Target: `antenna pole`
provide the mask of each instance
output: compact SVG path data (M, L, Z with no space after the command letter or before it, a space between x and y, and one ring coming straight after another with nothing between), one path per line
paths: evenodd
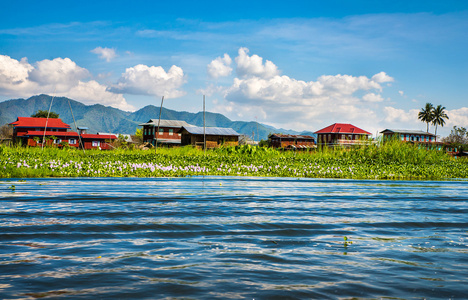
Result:
M203 95L203 127L204 143L204 154L206 157L206 133L205 129L206 125L205 112L205 95Z
M160 109L158 124L156 135L155 150L155 152L156 154L158 141L159 133L160 123L162 110L164 98L164 96L162 96L161 104Z
M68 102L70 109L71 113L74 123L76 130L78 134L79 140L79 146L81 145L82 148L85 155L85 149L81 139L81 135L78 131L77 125L75 120L73 112L71 106L70 101L68 98Z
M49 117L53 101L55 97L55 95L56 87L54 90L54 96L52 98L48 112L48 113L45 126L44 131L44 133L42 143L42 149L40 150L43 150L44 146L46 131Z

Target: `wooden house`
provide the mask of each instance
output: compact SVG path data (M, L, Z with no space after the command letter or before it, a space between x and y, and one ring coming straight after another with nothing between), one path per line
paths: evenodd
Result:
M384 140L394 139L398 139L404 142L407 142L419 145L420 147L424 147L428 149L442 150L444 147L444 143L436 141L436 135L431 133L419 130L411 130L389 129L384 130L379 133L383 134ZM456 149L452 149L450 148L446 148L446 152L451 155L455 155L458 151Z
M69 131L70 125L64 123L61 119L55 118L48 118L18 117L16 121L8 124L13 127L13 139L15 143L19 143L30 146L42 146L43 141L47 145L59 145L63 142L67 142L70 146L79 147L78 138L78 133ZM54 136L54 140L50 138Z
M276 148L281 148L297 150L303 150L316 147L314 137L306 135L301 135L279 134L271 134L268 138L270 146Z
M408 130L390 129L386 129L380 132L382 135L383 133L384 139L397 138L401 140L401 141L414 142L435 143L436 141L436 135L431 133L419 130Z
M110 149L111 147L106 141L114 140L118 138L114 135L97 135L81 133L79 134L73 131L69 131L71 125L65 124L61 119L49 118L18 117L16 121L8 124L13 127L13 140L17 143L33 147L46 145L61 147L65 144L67 144L72 147L80 147L79 138L81 137L84 149Z
M110 150L113 148L110 143L118 138L113 134L88 134L84 133L80 135L82 136L81 137L84 149L91 149Z
M191 126L187 127L183 126L179 131L181 135L181 146L190 145L203 148L204 142L204 136L206 139L206 148L216 148L222 145L229 146L234 146L238 145L239 137L240 135L234 130L230 128L208 127L201 127Z
M351 124L341 123L335 123L320 130L316 132L317 136L317 144L323 146L348 146L361 145L371 138L371 133L362 129Z
M174 120L160 120L156 119L152 119L147 122L138 125L143 127L143 142L148 143L155 145L156 141L161 144L170 145L181 145L181 133L178 133L182 127L188 127L192 126L184 121ZM157 133L158 127L159 122L159 133Z

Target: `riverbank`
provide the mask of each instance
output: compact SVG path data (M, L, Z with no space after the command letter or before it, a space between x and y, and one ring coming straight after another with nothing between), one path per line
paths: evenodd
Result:
M468 178L468 160L452 158L441 151L420 149L415 146L395 141L378 146L370 145L353 149L317 150L313 152L283 152L272 149L247 146L215 149L205 152L192 148L153 149L145 151L137 150L88 151L30 148L0 147L0 178L87 177L178 177L203 175L323 178L376 179L401 179L434 180L461 178Z

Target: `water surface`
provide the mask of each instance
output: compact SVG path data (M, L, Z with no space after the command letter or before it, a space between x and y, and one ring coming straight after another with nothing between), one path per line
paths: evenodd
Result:
M179 298L208 299L311 299L468 299L468 182L383 181L271 178L192 177L183 178L95 178L0 180L0 299L84 299L91 298L175 299Z

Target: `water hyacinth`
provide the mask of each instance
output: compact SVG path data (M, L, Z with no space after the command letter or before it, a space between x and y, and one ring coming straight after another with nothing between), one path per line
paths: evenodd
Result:
M18 148L0 147L0 178L41 177L174 177L207 175L238 176L290 177L331 178L384 179L427 179L468 178L468 161L464 159L454 159L442 152L419 149L407 144L399 143L377 147L370 146L353 149L343 149L308 152L282 152L272 149L259 148L256 152L237 151L227 148L207 151L206 156L203 151L191 148L158 149L156 154L152 151L125 150L105 151L90 151L62 150L47 148L43 150L36 148Z

